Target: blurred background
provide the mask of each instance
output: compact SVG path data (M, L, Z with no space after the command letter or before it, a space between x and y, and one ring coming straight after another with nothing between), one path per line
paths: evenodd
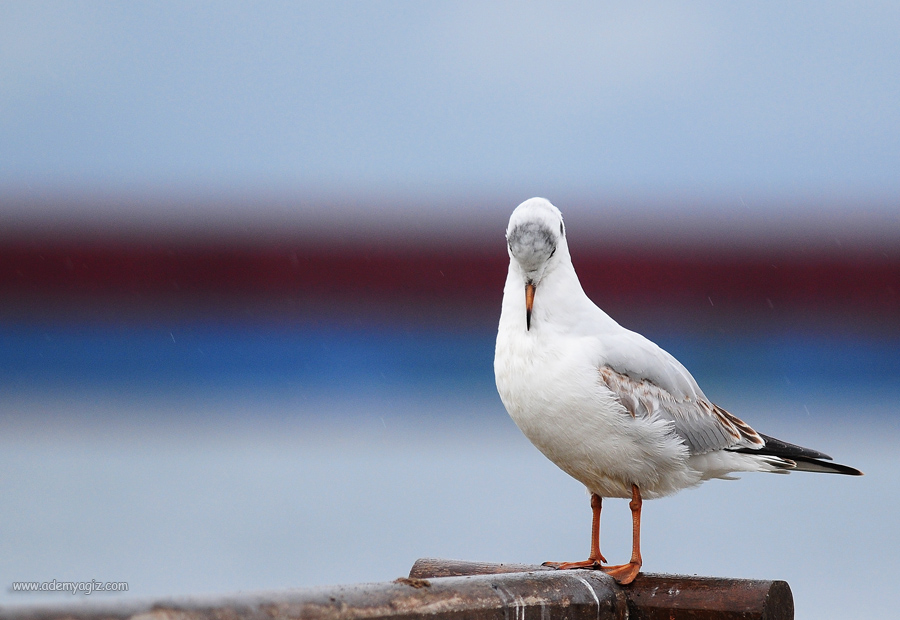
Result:
M900 355L900 9L894 2L820 3L450 3L22 2L0 6L0 605L24 605L118 598L12 593L12 581L128 581L130 599L394 579L423 556L531 563L582 559L588 551L590 511L585 491L532 448L507 417L493 385L493 347L507 262L503 233L512 208L530 196L545 196L563 211L576 268L589 295L619 322L650 337L683 361L713 400L767 434L819 449L867 472L865 477L746 475L741 482L716 482L645 506L644 553L647 571L789 580L801 619L891 615L887 594L898 579L896 516L900 503L897 450ZM603 553L615 563L629 554L629 511L617 500L604 513Z

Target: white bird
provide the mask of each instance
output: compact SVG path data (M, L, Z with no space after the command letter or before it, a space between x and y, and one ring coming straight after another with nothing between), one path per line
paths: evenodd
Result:
M650 499L669 495L713 478L729 478L729 473L750 471L786 473L792 470L861 475L855 468L828 462L830 456L760 434L741 420L708 400L690 373L674 357L643 336L620 326L585 295L572 264L561 212L546 199L532 197L513 211L506 233L510 265L505 285L494 360L495 378L499 394L511 418L531 442L556 465L587 487L593 512L591 551L586 562L546 563L561 569L590 567L602 569L623 584L632 582L641 568L640 519L642 498ZM633 546L629 563L609 567L599 548L599 525L602 497L631 499Z

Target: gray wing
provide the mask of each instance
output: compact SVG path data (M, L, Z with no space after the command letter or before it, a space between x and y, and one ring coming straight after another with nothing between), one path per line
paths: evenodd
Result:
M602 356L600 363L639 382L645 380L661 388L679 400L698 400L706 398L691 374L676 358L648 339L635 332L621 328L617 334L604 336L602 343Z
M683 439L691 454L702 454L726 448L745 448L758 449L765 444L764 440L748 425L728 412L707 400L700 392L700 397L677 396L646 378L639 379L618 371L607 364L599 368L600 379L612 392L632 417L658 418L672 422L675 433Z

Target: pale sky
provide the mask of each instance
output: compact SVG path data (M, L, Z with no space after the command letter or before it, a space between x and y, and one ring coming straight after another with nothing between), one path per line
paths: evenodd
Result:
M194 191L403 196L473 195L546 196L712 197L738 206L743 199L896 203L900 193L900 5L893 2L810 2L511 3L77 2L0 3L0 191Z

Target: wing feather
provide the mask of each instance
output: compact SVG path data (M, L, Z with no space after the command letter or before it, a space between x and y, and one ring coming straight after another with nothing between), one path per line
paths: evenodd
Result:
M677 397L646 378L639 380L618 371L607 365L599 368L600 379L619 400L629 414L635 418L660 418L672 422L675 433L684 440L691 454L702 454L726 448L743 448L758 449L766 443L751 427L735 416L707 400L704 396L694 399L687 397Z

